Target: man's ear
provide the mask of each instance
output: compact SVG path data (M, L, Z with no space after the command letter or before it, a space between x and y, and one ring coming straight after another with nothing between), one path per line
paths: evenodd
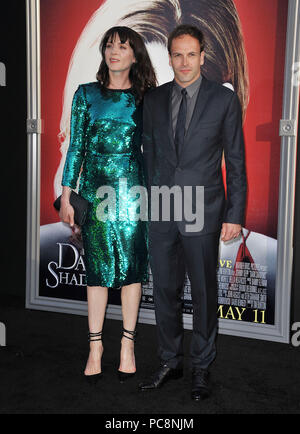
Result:
M200 54L200 62L201 66L204 64L205 60L205 53L203 50Z

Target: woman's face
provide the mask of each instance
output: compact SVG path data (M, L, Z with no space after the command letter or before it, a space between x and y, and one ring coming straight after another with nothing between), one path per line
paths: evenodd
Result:
M122 43L118 34L117 33L112 41L112 39L107 42L105 50L105 61L110 72L115 73L128 71L129 72L133 63L136 61L133 50L130 46L128 39L126 42Z

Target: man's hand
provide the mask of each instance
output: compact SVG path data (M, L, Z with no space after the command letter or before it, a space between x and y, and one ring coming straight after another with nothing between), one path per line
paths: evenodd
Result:
M227 223L223 223L222 227L221 236L221 240L225 242L236 238L240 235L242 228L242 226L238 224Z

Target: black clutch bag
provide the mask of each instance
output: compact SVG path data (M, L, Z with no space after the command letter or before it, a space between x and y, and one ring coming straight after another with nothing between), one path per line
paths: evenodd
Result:
M71 192L70 199L70 203L74 209L74 219L75 223L79 226L83 225L85 221L89 202L81 196L72 190ZM59 196L55 201L53 204L55 208L55 209L59 211L61 206L61 196Z

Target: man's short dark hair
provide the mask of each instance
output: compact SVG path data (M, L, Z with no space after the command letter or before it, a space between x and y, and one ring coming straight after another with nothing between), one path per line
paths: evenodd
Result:
M168 38L168 51L170 55L171 53L171 48L173 40L178 37L185 35L189 35L193 37L199 41L200 47L200 51L201 53L204 49L205 45L204 36L201 30L195 26L191 25L184 24L177 26L171 33Z

